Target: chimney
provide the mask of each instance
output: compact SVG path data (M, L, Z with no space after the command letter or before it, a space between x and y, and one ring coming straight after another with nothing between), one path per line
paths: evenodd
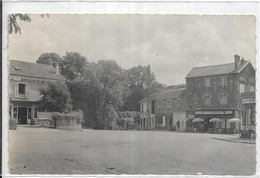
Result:
M235 71L238 71L239 70L241 61L240 60L240 56L238 55L234 55L235 61L234 66L235 64Z
M246 62L246 61L243 57L241 60L241 65L245 64Z
M60 74L59 71L59 63L57 61L55 64L56 74Z

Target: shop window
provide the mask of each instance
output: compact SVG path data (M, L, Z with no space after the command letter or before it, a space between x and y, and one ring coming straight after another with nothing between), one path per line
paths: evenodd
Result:
M19 83L18 87L18 91L19 93L17 94L21 95L25 95L26 93L26 84L20 83Z
M28 108L28 119L32 119L32 108Z
M162 126L165 127L165 123L166 125L165 120L165 116L163 116L162 121L163 119Z
M158 124L162 124L163 123L163 119L162 118L158 118L157 121Z
M171 117L170 122L170 126L174 125L173 124L173 119Z

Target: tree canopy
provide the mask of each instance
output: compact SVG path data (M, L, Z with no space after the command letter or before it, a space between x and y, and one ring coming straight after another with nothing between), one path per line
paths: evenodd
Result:
M57 83L49 83L47 87L45 88L40 89L40 95L42 95L42 97L39 104L39 110L43 111L56 112L68 112L72 110L71 100L70 93L66 85L60 82L55 82Z
M51 65L55 66L57 62L59 64L60 64L62 60L62 59L58 54L54 53L43 53L43 55L42 53L36 62L37 63L45 64L50 65Z

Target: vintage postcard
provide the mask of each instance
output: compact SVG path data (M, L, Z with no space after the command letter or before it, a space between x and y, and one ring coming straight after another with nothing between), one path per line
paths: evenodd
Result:
M116 11L100 13L78 12L79 13L45 11L37 13L16 10L6 13L7 56L3 65L6 65L6 96L4 129L3 148L8 153L4 167L3 176L20 175L32 176L43 175L113 176L132 175L146 176L151 175L159 176L163 175L174 176L180 175L259 176L257 165L257 118L257 97L256 92L257 84L256 67L258 35L258 8L251 8L254 2L232 3L233 11L221 14L189 11L183 2L183 12L178 11L170 13L165 5L166 11L155 13L136 13ZM147 2L135 3L139 7L144 7ZM212 10L213 4L202 4ZM223 7L227 8L229 3L222 3ZM201 3L193 3L195 9ZM241 14L232 13L241 9ZM119 7L128 2L120 2ZM50 10L53 3L49 1ZM133 7L128 3L128 8Z

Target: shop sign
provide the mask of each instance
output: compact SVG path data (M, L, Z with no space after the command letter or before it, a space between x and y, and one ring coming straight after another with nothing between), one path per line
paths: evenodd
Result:
M189 119L192 119L196 117L193 115L187 115L188 120Z
M232 114L233 112L229 110L227 111L195 111L195 114L198 115L221 115Z
M255 100L255 98L244 98L246 99L242 99L242 104L247 104L256 103Z
M47 81L39 80L32 79L22 78L21 81L24 82L34 83L41 84L47 83Z

